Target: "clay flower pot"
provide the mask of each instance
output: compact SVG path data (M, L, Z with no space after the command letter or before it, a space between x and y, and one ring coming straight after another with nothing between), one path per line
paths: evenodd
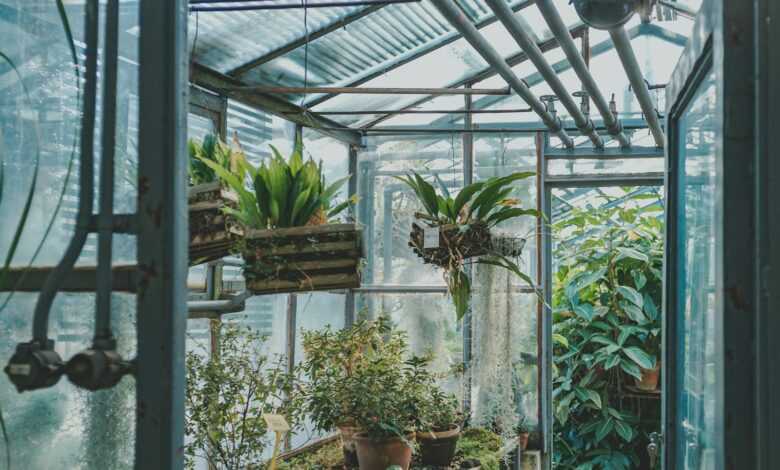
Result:
M635 379L636 387L641 390L646 391L653 391L657 390L658 386L660 369L660 361L656 361L656 366L652 369L642 369L642 380Z
M358 462L356 444L354 438L355 434L360 433L360 428L350 424L345 424L338 426L341 435L342 447L345 465L348 468L354 468L358 466Z
M354 436L354 440L356 444L357 455L360 470L385 470L389 467L395 465L399 466L404 470L408 470L412 459L412 449L411 444L415 437L413 433L406 435L405 440L395 436L391 437L375 438L369 436L363 433L359 433Z
M417 432L416 436L420 447L420 463L425 466L438 467L449 467L454 457L458 440L460 435L460 428L456 425L449 430L438 432Z
M517 435L519 449L523 450L523 451L527 449L530 434L527 432L522 432Z

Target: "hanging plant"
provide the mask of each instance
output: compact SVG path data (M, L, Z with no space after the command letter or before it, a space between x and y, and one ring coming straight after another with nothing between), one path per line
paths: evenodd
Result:
M492 230L501 222L525 216L538 216L538 211L521 207L521 202L511 197L514 182L534 176L534 172L520 172L467 185L453 198L445 186L441 184L441 194L418 174L413 172L404 177L395 177L411 187L426 212L414 214L420 223L413 223L409 244L425 263L433 264L444 269L444 278L455 307L458 320L462 318L468 308L471 291L471 280L465 269L466 259L477 258L474 262L502 267L512 272L529 284L534 285L529 276L521 271L513 258L520 256L525 239L499 236Z
M226 214L224 209L237 207L238 195L225 185L223 180L218 177L214 166L242 181L244 170L240 162L245 159L237 139L233 139L238 150L233 149L214 135L207 135L200 144L192 139L188 142L189 158L189 176L191 185L188 195L189 227L190 233L190 266L221 258L229 254L238 237L242 232L241 228L230 214Z
M222 207L223 213L238 220L246 231L241 240L239 248L246 262L244 274L247 282L247 288L256 293L274 293L356 287L360 284L359 263L362 253L361 231L356 225L339 223L337 216L355 203L354 197L336 205L335 197L339 190L348 180L348 176L329 184L325 180L322 165L310 158L304 161L302 141L299 136L290 157L286 159L271 145L273 156L258 167L252 165L243 157L236 159L236 170L232 171L219 162L205 158L199 159L237 194L236 205ZM245 178L251 182L249 189L245 185Z

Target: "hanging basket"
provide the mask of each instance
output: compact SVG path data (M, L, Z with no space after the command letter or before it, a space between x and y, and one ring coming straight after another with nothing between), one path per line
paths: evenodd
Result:
M511 236L493 234L486 224L478 222L467 225L446 225L430 227L424 227L416 223L412 224L409 245L417 255L426 263L449 269L456 261L492 254L498 254L509 257L520 257L525 243L525 239Z
M223 207L237 207L238 198L236 194L223 188L218 181L190 187L188 197L189 229L189 262L190 266L223 258L231 253L238 238L243 232L242 228L230 217L224 214Z
M325 225L298 227L268 230L248 230L241 250L245 261L244 275L247 289L256 294L268 294L354 288L360 286L360 261L363 256L362 243L362 230L353 224L327 224Z

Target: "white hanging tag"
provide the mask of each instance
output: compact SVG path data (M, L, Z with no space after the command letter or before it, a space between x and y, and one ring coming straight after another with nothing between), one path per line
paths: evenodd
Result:
M437 227L424 228L423 247L424 249L433 248L439 248L439 228Z

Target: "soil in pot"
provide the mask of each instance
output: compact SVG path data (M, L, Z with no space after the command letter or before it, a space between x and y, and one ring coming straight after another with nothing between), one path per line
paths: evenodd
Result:
M398 437L372 438L364 434L356 434L354 438L360 470L385 470L389 467L395 465L399 466L404 470L408 470L412 459L412 442L414 439L414 434L405 435L405 440Z
M420 447L420 455L419 460L422 465L434 467L449 467L455 455L458 440L460 436L460 428L456 426L450 430L438 432L418 432L416 436Z
M359 431L358 427L347 425L338 426L341 435L341 439L344 458L344 465L348 468L358 468L358 460L355 440L354 437Z
M660 369L660 361L657 361L655 368L651 369L642 369L642 380L635 379L636 387L641 390L646 391L653 391L657 390L658 386Z

